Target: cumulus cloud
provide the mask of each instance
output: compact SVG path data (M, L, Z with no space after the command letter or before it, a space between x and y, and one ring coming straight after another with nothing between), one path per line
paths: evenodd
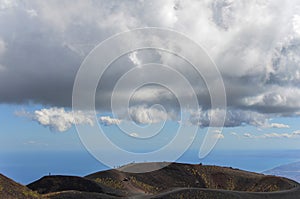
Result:
M300 106L300 102L299 102L298 98L300 95L300 89L294 87L290 88L286 88L283 87L279 88L275 88L275 91L267 91L263 94L254 97L250 97L243 100L247 106L255 107L258 111L269 113L273 113L290 114L294 112L295 107L296 107Z
M104 124L106 126L115 125L119 125L121 122L121 120L114 118L109 117L111 116L101 116L99 119L100 123Z
M132 106L134 107L130 107L129 110L128 109L130 119L139 124L147 124L158 123L164 121L165 121L170 118L168 114L168 113L165 112L165 110L143 106Z
M179 0L153 1L105 1L81 0L70 3L64 0L44 1L27 1L23 4L13 0L5 0L0 2L1 15L0 22L0 47L0 103L24 103L29 102L67 108L71 107L73 85L76 74L85 56L99 43L113 34L135 28L146 27L157 27L170 28L184 33L203 46L217 65L222 75L226 88L228 107L227 116L225 126L230 127L244 125L267 126L269 118L297 115L300 110L299 100L300 96L300 71L299 0L287 1L274 0L250 1L212 0L203 1L191 0L183 1ZM203 81L188 64L177 57L156 51L149 54L140 51L131 53L112 65L101 79L96 96L96 106L99 111L110 111L110 97L115 84L122 75L132 68L132 64L137 65L150 62L170 65L186 77L195 89L202 111L191 116L191 124L206 127L209 123L209 117L221 117L220 111L210 110L210 96ZM139 123L155 123L169 118L176 120L179 114L179 105L168 92L161 92L161 88L153 87L136 96L134 103L136 107L129 111L132 119ZM164 79L170 79L169 83L178 87L180 91L177 95L188 96L186 89L175 80L170 77ZM147 108L157 103L166 106L166 112ZM115 95L122 101L127 91ZM274 128L283 128L283 125L268 124ZM153 71L153 75L160 76L159 72ZM145 75L141 73L137 78L141 78ZM164 42L163 38L156 41ZM115 50L107 48L108 52ZM220 88L215 84L214 89Z
M168 112L164 109L160 107L148 107L145 105L141 105L137 106L133 106L128 109L128 116L124 113L120 114L120 119L112 118L108 116L103 116L99 118L100 122L106 125L116 125L120 124L124 120L128 120L133 121L139 124L149 124L163 122L167 120L177 121L181 124L186 125L195 125L204 128L209 126L211 121L215 120L217 124L220 124L220 120L224 117L224 112L226 115L224 123L224 127L235 127L248 125L266 129L271 128L290 128L290 126L285 124L279 123L274 123L270 122L271 116L255 112L242 110L235 110L229 109L225 112L219 109L211 110L201 110L195 111L193 110L187 111L187 115L190 115L186 118L180 118L184 120L180 120L177 116L178 113L173 111ZM222 132L214 132L219 134Z
M16 113L17 116L21 116L29 118L34 121L38 122L41 126L49 127L51 130L60 132L64 132L70 129L73 125L77 124L88 125L94 125L93 118L92 120L92 115L87 113L84 113L80 111L77 112L67 111L63 108L58 108L54 107L56 108L43 109L32 112L21 111L17 112Z
M253 111L241 110L232 109L228 109L225 113L226 115L224 123L224 127L235 127L239 126L248 125L259 127L264 127L271 126L271 124L269 124L269 119L267 115L259 113ZM188 122L189 122L194 125L197 125L203 127L208 127L213 119L217 121L222 119L223 117L224 110L216 109L214 110L210 110L206 111L200 110L196 111L192 111Z

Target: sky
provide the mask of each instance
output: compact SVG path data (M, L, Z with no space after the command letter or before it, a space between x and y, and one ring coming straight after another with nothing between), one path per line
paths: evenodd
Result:
M107 137L120 148L133 152L151 152L167 145L182 127L182 144L191 143L190 149L199 149L210 127L219 127L212 132L217 144L212 146L218 149L277 149L300 149L300 135L300 2L296 0L286 1L275 0L245 1L223 0L209 0L199 1L193 0L137 1L92 0L60 1L28 1L0 0L0 152L37 151L66 151L95 150L108 151L104 140L88 132L95 128L101 129ZM83 79L78 78L79 70L88 65L93 58L100 64L96 66L104 69L101 62L124 47L145 42L151 46L165 45L167 50L155 48L149 49L143 48L121 54L105 68L94 90L89 87L76 90L77 96L83 97L94 93L94 110L84 107L74 109L74 87L79 79L86 87L96 75L95 70L87 71ZM148 27L156 27L164 30L162 35L152 35L149 29L145 32L139 30ZM120 33L130 33L130 39L121 36L117 43L104 42ZM200 74L190 62L192 60L200 65ZM179 141L171 150L183 150ZM184 39L172 41L177 35L184 35ZM92 147L87 146L87 140L96 141ZM106 44L105 51L97 50ZM185 60L181 55L186 55L190 60ZM194 43L200 48L199 55ZM212 95L217 99L214 105ZM154 78L146 84L142 82ZM197 104L192 104L192 100L197 100Z

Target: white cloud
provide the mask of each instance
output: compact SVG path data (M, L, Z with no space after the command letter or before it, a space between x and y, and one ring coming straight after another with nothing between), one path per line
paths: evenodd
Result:
M295 32L300 36L300 15L294 15L293 20L293 27Z
M159 14L160 14L159 18L162 20L161 22L164 26L169 27L173 27L176 22L178 21L178 17L176 15L176 8L174 4L174 1L170 0L168 0L163 6L160 10Z
M97 2L88 0L86 1L76 1L71 3L71 4L67 1L61 0L63 1L50 1L52 2L41 1L33 2L39 10L39 15L43 21L47 22L51 26L57 31L60 32L68 31L75 24L79 25L92 24L95 30L99 28L101 34L102 33L113 30L114 33L121 31L125 31L138 26L139 24L139 19L132 15L134 7L135 2L128 2L125 4L122 2ZM74 21L75 17L77 19L75 23ZM133 5L133 8L128 7Z
M4 10L15 7L17 6L17 2L14 0L1 0L0 3L0 11L1 9Z
M290 128L290 126L285 124L277 123L271 123L270 127L273 128Z
M36 10L32 9L30 9L26 10L26 11L30 17L37 17L38 15Z
M291 134L294 136L300 136L300 130L296 130L298 131L295 131Z
M225 112L225 111L220 109L217 109L213 110L204 111L200 110L196 111L191 111L191 115L188 122L191 124L200 126L201 127L206 127L210 125L210 121L213 119L217 121L217 123L220 123L220 120L224 117L224 113L226 115L224 123L224 127L234 127L238 126L249 125L258 127L262 127L269 126L268 119L266 115L258 113L253 111L241 110L235 110L229 109Z
M243 136L248 138L252 138L253 136L249 133L244 133Z
M223 132L221 130L217 129L218 130L214 130L213 133L221 134Z
M260 95L253 97L249 97L245 98L243 102L247 106L255 106L269 110L270 108L270 112L274 111L274 113L284 111L281 109L284 109L288 111L290 111L289 109L300 107L300 103L298 99L300 98L300 89L297 87L290 87L288 88L279 86L275 86L269 89L272 91L267 91L264 93Z
M33 112L27 112L23 110L15 113L18 116L24 116L33 120L34 121L38 122L39 124L43 126L48 127L52 130L62 132L64 132L70 129L73 125L77 124L86 125L94 125L93 118L92 120L92 115L88 113L84 113L80 111L75 112L69 111L67 111L63 108L57 108L55 107L53 108L37 110Z
M231 132L230 135L235 136L235 137L240 138L241 137L238 133L234 132Z
M136 65L136 67L140 67L142 64L141 60L137 57L138 52L136 51L133 52L129 54L129 58L132 62L132 63Z
M243 136L247 138L259 139L276 138L295 138L300 137L300 131L294 131L291 133L268 133L261 135L254 135L250 133L244 133Z
M140 136L136 133L131 133L130 136L134 137L138 137Z
M100 123L101 123L107 126L114 125L119 125L121 122L121 120L114 118L109 117L111 116L101 116L99 119Z
M264 138L290 138L295 136L293 134L283 133L282 134L276 133L268 133L266 134L265 134L261 137Z
M215 138L220 139L224 139L225 138L223 134L219 133L218 133L214 135Z
M230 134L235 136L239 135L235 132L231 132Z
M170 116L163 110L155 108L151 108L144 106L132 106L134 107L130 107L128 111L131 119L135 122L141 124L149 124L162 122L170 118Z
M195 0L177 1L172 0L160 1L76 1L71 3L63 0L55 1L31 1L17 5L18 1L8 0L1 0L0 5L1 14L0 23L5 27L0 30L0 34L6 41L0 40L0 54L7 55L5 66L8 70L0 75L0 85L9 85L9 89L5 86L0 86L0 103L17 103L29 101L35 103L69 107L75 74L84 56L97 44L113 34L118 32L141 27L157 27L170 28L184 33L204 47L218 66L226 84L228 101L231 110L228 111L225 126L229 127L245 125L262 126L268 126L274 128L287 128L287 126L276 124L268 124L268 118L290 115L300 111L300 72L299 68L300 64L299 17L299 1L248 1L214 0L199 1ZM142 108L133 108L130 112L133 120L139 123L153 123L172 118L171 114L158 109L148 110L151 105L159 101L163 101L175 110L179 109L177 103L170 103L170 95L161 93L156 87L156 92L147 91L137 96L138 100L145 102L146 106ZM211 118L222 118L221 112L217 110L205 111L209 104L207 89L198 89L197 94L204 111L191 117L191 124L207 127ZM110 107L110 103L102 103L111 92L110 88L111 82L106 82L104 91L95 101L102 105L99 109L106 110ZM187 65L180 64L179 71L187 77L193 87L199 87L199 78L192 79L193 74ZM144 54L140 51L129 54L129 58L134 64L139 65L145 62ZM178 62L174 57L157 55L155 61L160 61L165 64ZM126 68L127 62L122 64L115 70L111 69L109 79L117 79L121 69ZM186 94L185 88L181 88L180 96ZM160 73L153 70L153 74L159 77ZM0 71L4 68L4 63L0 63ZM176 85L177 81L169 82ZM43 80L37 83L36 79ZM145 39L142 34L140 39ZM123 100L121 94L119 100ZM274 113L271 117L268 113Z

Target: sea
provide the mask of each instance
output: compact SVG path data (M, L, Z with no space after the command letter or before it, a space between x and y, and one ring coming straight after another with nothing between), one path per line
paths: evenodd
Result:
M110 169L110 168L101 163L86 151L29 151L25 152L0 152L0 173L24 185L28 184L46 175L69 175L84 176L99 171ZM278 166L295 162L300 161L300 150L215 150L203 159L198 159L198 151L194 150L189 150L175 162L197 164L201 163L205 165L213 165L230 167L260 173ZM112 156L112 158L119 158L116 156Z

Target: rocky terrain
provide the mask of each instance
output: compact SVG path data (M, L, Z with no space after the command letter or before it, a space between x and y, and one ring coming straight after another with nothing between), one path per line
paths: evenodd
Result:
M80 198L84 199L91 198L215 198L225 199L244 198L254 199L267 198L286 198L293 199L300 198L300 185L296 182L286 178L254 173L232 168L226 167L211 166L198 164L164 163L138 163L124 166L118 169L97 172L84 177L68 176L46 176L30 184L26 187L14 182L6 177L1 176L0 191L0 198L44 198L57 199ZM125 171L132 170L137 171L143 168L153 168L169 165L159 170L145 173L130 173Z

